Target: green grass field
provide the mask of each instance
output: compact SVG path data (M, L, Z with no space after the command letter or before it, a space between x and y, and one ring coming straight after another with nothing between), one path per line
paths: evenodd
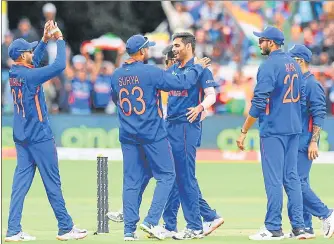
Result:
M226 221L224 225L211 235L202 240L193 240L193 242L212 243L241 243L248 242L248 235L256 231L262 226L266 207L266 201L260 164L208 164L202 163L197 165L197 175L203 195L210 205L223 215ZM73 161L60 161L60 168L62 185L67 207L75 222L79 227L88 229L90 233L88 237L81 242L86 243L123 243L123 225L110 222L110 233L93 237L92 233L96 230L96 162L90 161L77 162ZM25 202L22 222L23 230L37 237L36 243L59 243L55 238L57 233L57 223L46 196L40 176L37 172L34 181ZM334 165L314 165L311 178L314 189L322 198L325 203L332 207L334 206L334 196L332 187L327 186L334 186ZM6 233L12 178L15 167L15 160L2 160L2 239ZM122 163L113 161L109 166L109 203L110 209L115 210L119 209L121 205L122 173ZM154 181L152 181L144 194L143 202L140 213L142 218L146 215L153 194ZM314 218L314 223L318 236L312 243L334 243L334 239L324 239L320 234L320 222ZM283 227L285 231L290 230L285 206ZM142 242L157 242L157 240L146 240L144 232L137 230ZM179 220L179 229L184 228L185 222L180 211ZM294 243L298 240L283 240L282 243ZM173 240L163 240L164 244L174 242Z

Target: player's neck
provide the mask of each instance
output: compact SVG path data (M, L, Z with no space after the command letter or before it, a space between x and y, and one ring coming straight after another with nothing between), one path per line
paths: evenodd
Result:
M301 66L302 75L303 74L304 74L308 72L309 72L309 71L308 67Z
M282 49L279 47L276 46L272 47L272 48L270 52L270 53L274 53L272 52Z
M180 67L184 67L193 57L193 55L191 55L186 57L181 61L180 62Z

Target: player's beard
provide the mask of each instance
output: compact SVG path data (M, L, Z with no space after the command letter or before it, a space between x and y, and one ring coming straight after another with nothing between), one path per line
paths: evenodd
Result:
M270 51L269 47L264 47L266 48L262 48L261 53L261 55L265 56L269 55L271 51Z

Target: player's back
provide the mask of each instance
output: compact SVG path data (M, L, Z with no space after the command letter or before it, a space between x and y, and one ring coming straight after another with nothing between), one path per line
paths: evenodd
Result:
M52 132L49 123L47 116L47 109L43 90L42 86L33 87L28 85L29 79L27 76L27 71L31 68L20 65L13 65L9 73L9 81L14 104L14 116L13 131L14 141L20 143L31 143L44 141L53 138Z
M126 63L115 71L112 76L112 89L118 100L117 105L120 124L120 141L123 143L148 143L160 140L167 136L162 113L161 100L160 93L154 84L152 75L148 69L156 67L144 64L141 62L133 62L131 63Z
M301 71L299 66L291 57L280 50L277 50L270 54L269 58L260 66L258 74L258 82L261 80L268 83L273 89L270 94L268 103L265 112L260 117L259 124L260 122L260 136L277 135L289 135L298 134L302 132L301 111L301 103L305 101L305 97Z

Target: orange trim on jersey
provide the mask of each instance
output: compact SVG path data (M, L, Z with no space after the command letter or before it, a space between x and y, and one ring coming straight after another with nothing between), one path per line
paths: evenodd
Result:
M313 131L313 119L311 115L309 118L308 131L311 132Z
M14 62L14 65L18 65L23 66L29 68L34 68L34 66L30 64L26 64L21 62Z
M135 62L137 62L139 61L133 58L130 58L126 60L125 63L127 64L131 64Z
M265 111L266 115L269 115L270 111L269 103L269 99L268 97Z
M39 121L42 122L43 120L41 109L40 104L38 98L38 94L36 94L35 97L36 108L37 110Z

